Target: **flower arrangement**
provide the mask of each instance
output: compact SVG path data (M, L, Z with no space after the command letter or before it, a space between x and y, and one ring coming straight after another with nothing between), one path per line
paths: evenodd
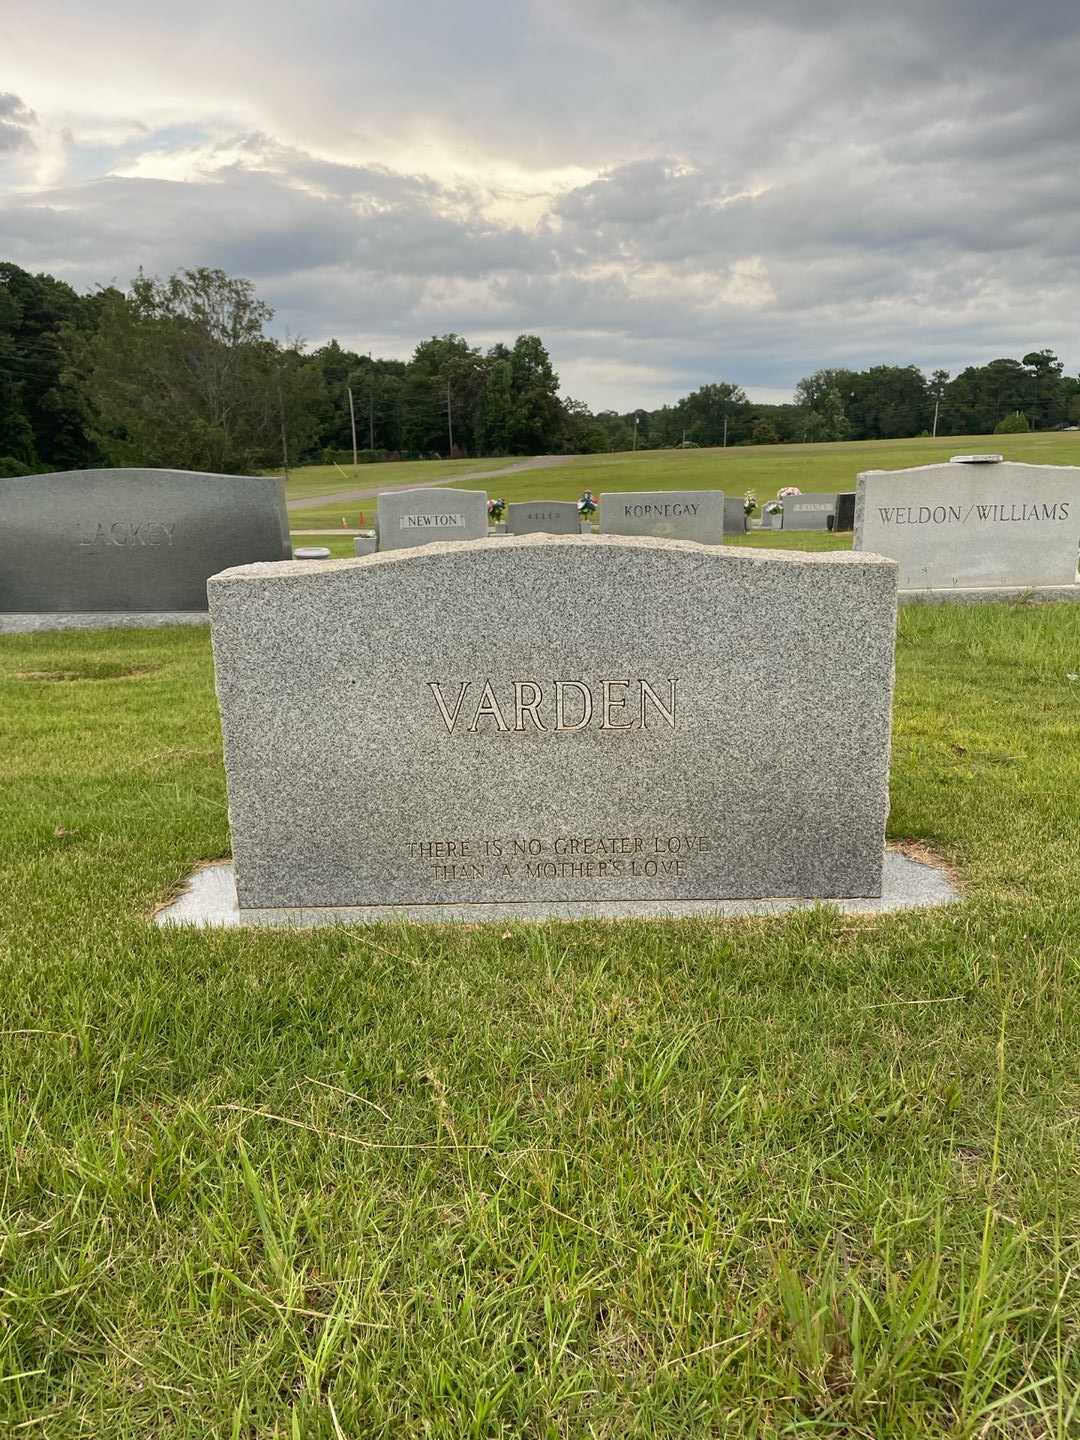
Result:
M800 488L796 486L788 486L780 489L777 495L777 500L782 500L787 497L799 495L802 493Z
M487 504L488 518L490 523L500 523L504 518L507 502L505 498L489 498Z
M591 520L595 514L597 509L597 504L591 490L586 490L577 503L578 512L581 519L587 520Z
M747 491L743 498L743 507L745 516L751 516L757 508L757 500L755 495L751 492Z
M766 504L763 509L763 514L771 516L782 514L784 508L778 498Z

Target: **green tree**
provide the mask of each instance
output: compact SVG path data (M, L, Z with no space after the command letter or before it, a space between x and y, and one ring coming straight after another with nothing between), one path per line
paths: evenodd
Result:
M305 361L300 344L283 345L263 334L273 310L256 297L251 281L230 278L219 270L180 271L165 281L139 274L127 295L114 292L103 302L96 330L74 348L74 367L93 406L97 441L111 462L239 473L304 457L317 431L322 382L318 368Z
M779 438L776 429L772 422L768 420L759 420L754 424L751 434L751 440L753 444L778 444Z
M1022 411L1017 410L1001 419L994 428L994 433L999 434L1026 433L1030 431L1031 427L1027 417Z
M539 453L549 450L557 450L561 443L564 412L558 396L559 380L544 344L537 335L518 335L510 355L512 407L509 429L509 451L516 454Z

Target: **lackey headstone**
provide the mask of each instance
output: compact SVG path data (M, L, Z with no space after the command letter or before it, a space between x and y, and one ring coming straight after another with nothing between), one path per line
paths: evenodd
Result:
M709 544L719 544L723 540L725 524L725 505L723 491L608 492L600 495L600 530L606 534L647 535L689 540Z
M836 503L836 494L820 492L785 497L783 501L783 530L822 531L829 529L829 517L833 515Z
M206 580L222 568L263 560L280 560L291 555L284 488L281 478L222 475L158 469L100 469L0 479L0 612L92 614L96 613L207 611Z
M854 548L894 557L898 561L900 590L1015 588L1073 585L1077 579L1077 555L1080 544L1080 468L1007 462L951 462L899 470L866 472L858 476Z
M540 533L566 535L576 535L580 533L580 518L576 502L548 501L528 501L509 504L507 508L507 533L511 535L524 535Z
M430 905L433 920L445 903L875 896L880 893L886 811L896 604L896 566L878 556L757 551L654 538L504 537L308 566L294 563L236 568L211 579L209 593L239 904L251 919L281 918L277 911L379 905ZM786 638L762 653L761 630Z
M455 540L464 541L485 537L488 533L487 498L485 492L435 487L383 493L378 496L378 549L382 551L413 547L439 541Z

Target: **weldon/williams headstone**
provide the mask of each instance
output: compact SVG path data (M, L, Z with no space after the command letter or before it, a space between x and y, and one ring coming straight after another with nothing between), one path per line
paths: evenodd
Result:
M775 896L862 897L880 894L886 812L896 597L895 564L879 557L751 551L656 538L535 536L450 544L356 560L247 566L213 577L209 590L240 915L254 921L346 918L360 906L440 906L468 903L626 902ZM763 628L789 640L761 652Z
M575 535L580 533L580 518L576 502L550 501L511 502L507 508L507 533L517 536L540 533L566 535Z
M0 612L84 614L207 611L206 578L224 568L256 561L280 560L291 555L283 481L279 478L224 475L157 469L101 469L0 479Z
M627 492L608 492L600 495L600 530L606 534L645 535L692 540L699 543L718 544L722 542L725 525L725 507L723 491L695 491Z
M1078 548L1080 544L1080 467L1039 465L966 457L945 463L892 471L867 471L858 477L854 548L894 557L898 564L901 591L1056 587L1076 585Z
M413 547L438 541L478 539L488 535L487 498L485 492L440 487L381 493L378 497L378 548L382 551Z
M829 519L834 513L837 497L835 493L807 493L785 497L783 501L783 530L820 531L829 530Z

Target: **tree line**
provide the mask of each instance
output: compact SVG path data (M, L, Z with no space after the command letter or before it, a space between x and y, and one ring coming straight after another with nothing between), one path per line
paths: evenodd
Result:
M0 262L0 475L101 465L144 465L239 473L284 465L421 457L603 452L611 450L828 441L1055 428L1080 422L1080 379L1065 374L1062 362L1049 349L926 377L915 365L820 370L798 382L791 404L754 403L736 383L712 382L659 409L597 412L560 392L558 376L541 338L531 334L482 350L455 333L422 340L408 361L374 358L330 342L314 350L267 334L273 313L248 282L212 269L183 270L165 280L139 275L125 291L112 287L81 295L63 281Z

